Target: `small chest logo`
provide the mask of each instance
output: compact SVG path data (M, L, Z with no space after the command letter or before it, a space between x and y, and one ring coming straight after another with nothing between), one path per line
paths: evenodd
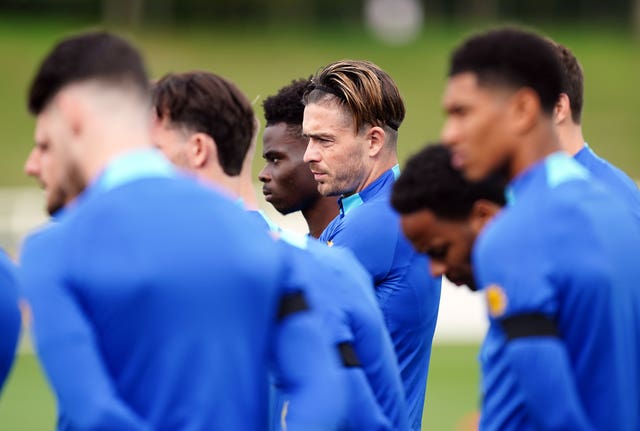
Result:
M327 246L332 247L333 247L334 244L333 241L329 240L326 242Z
M507 305L507 298L503 288L496 284L492 284L485 289L485 294L487 302L489 313L492 317L496 318L501 317L504 313L506 309Z

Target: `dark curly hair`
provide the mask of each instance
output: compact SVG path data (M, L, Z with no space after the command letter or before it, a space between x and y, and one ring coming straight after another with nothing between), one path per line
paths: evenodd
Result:
M506 204L503 183L494 177L478 182L471 182L465 179L461 172L452 167L451 160L451 154L448 148L439 143L434 143L427 146L409 159L400 176L394 185L391 201L394 208L401 214L407 214L426 209L431 210L438 218L453 220L463 220L469 216L475 202L480 199L488 200L502 206Z
M283 122L289 126L301 127L303 121L304 107L302 99L306 89L310 82L311 77L306 79L302 78L293 81L288 85L282 88L274 95L266 98L263 103L264 114L266 122L266 126L271 126L275 124Z
M575 56L569 48L559 43L554 43L558 51L562 67L563 77L562 93L565 93L569 99L573 123L577 124L581 124L581 116L584 102L583 98L584 80L582 67Z
M451 59L449 73L449 77L466 72L473 73L477 77L479 85L496 85L515 88L528 87L534 90L537 94L544 112L551 115L562 89L562 69L556 50L546 39L532 32L510 27L506 27L475 35L468 39L454 51Z
M153 106L159 119L168 118L173 125L182 126L196 132L206 133L214 139L217 148L219 161L224 172L231 176L239 175L256 129L255 117L251 104L244 94L231 82L213 73L198 71L179 74L168 74L155 83L152 90L152 98Z

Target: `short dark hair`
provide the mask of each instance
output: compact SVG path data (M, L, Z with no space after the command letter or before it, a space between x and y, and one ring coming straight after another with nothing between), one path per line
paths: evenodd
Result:
M559 56L562 68L563 76L561 92L566 94L569 99L573 122L580 125L584 99L584 80L582 67L570 49L559 43L555 43Z
M304 105L302 101L303 96L307 87L310 83L311 77L305 79L301 78L293 81L288 85L280 89L276 94L266 98L263 103L266 126L271 126L278 123L284 123L290 126L296 126L301 127L303 121L304 111Z
M356 131L360 131L365 124L382 127L389 127L395 131L400 127L405 115L405 106L397 86L390 76L378 66L368 61L348 60L342 60L328 65L318 71L312 79L312 83L308 88L303 100L305 104L316 103L328 97L334 97L343 108L351 115L355 125Z
M149 89L149 80L141 55L130 43L119 37L106 32L91 32L73 36L65 39L58 43L42 62L31 84L28 99L28 107L30 112L35 115L41 113L60 90L68 84L91 80L97 80L130 88L137 91L144 97L148 97Z
M244 160L250 147L256 128L254 112L249 100L231 81L210 72L196 71L187 73L166 75L154 84L152 92L153 106L159 119L167 118L173 125L185 127L195 132L204 133L212 137L215 142L221 167L227 175L235 176L240 174Z
M471 182L465 179L462 173L453 167L451 161L451 154L448 148L438 142L427 146L409 159L400 176L394 185L391 201L394 208L401 214L407 214L426 209L431 210L438 218L453 220L463 220L469 216L475 202L480 199L488 200L502 206L506 203L503 182L494 177L490 177L482 181L476 182Z
M532 32L510 27L505 27L472 36L460 45L454 52L451 59L449 73L450 77L462 73L469 72L475 74L480 85L497 85L517 88L528 87L534 90L537 94L544 112L551 115L561 92L562 84L562 70L558 56L553 47L546 39Z

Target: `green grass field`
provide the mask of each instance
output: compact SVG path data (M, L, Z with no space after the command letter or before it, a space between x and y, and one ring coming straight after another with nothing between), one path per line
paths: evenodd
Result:
M466 35L487 25L473 25L433 23L427 19L424 35L418 40L405 46L393 47L381 44L360 27L306 27L301 23L294 27L286 28L267 25L247 28L211 26L207 28L200 26L125 32L144 52L153 78L169 72L202 69L216 72L235 81L245 92L261 113L261 101L292 79L309 75L325 64L341 58L359 58L372 60L388 71L397 82L407 105L407 117L400 130L400 155L402 161L424 143L438 137L443 117L440 105L449 51ZM586 102L584 116L586 136L592 147L635 177L640 178L640 123L636 120L640 98L640 92L632 87L640 73L640 46L626 31L614 28L557 24L543 27L546 33L572 48L584 65L586 78ZM91 28L92 23L40 20L3 16L0 12L0 55L4 65L0 82L0 118L3 125L3 141L0 160L0 186L34 184L22 174L23 161L32 143L33 121L26 112L25 99L29 82L40 60L57 39L79 30Z
M459 426L464 416L476 410L478 405L478 370L476 359L478 346L472 345L460 345L436 344L433 349L423 421L423 430L437 431L462 430ZM18 357L0 400L0 429L11 431L34 431L53 430L55 425L55 401L48 387L35 356L31 354L22 354Z

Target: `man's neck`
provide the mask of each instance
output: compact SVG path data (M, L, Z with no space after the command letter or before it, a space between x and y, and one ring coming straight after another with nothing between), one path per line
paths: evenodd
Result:
M562 149L570 155L574 156L583 148L585 143L580 124L571 123L557 128L558 135Z
M387 171L393 168L398 162L397 156L395 153L383 159L377 160L369 173L360 186L356 189L354 193L358 193L365 189L374 182Z
M321 234L327 226L339 213L339 209L337 201L337 197L329 196L331 197L319 197L311 206L301 211L307 223L310 235L315 238L319 238Z
M516 150L508 163L508 180L510 181L528 169L533 165L555 152L561 150L560 143L557 134L550 125L545 125L532 130L528 135L521 138L516 146Z

